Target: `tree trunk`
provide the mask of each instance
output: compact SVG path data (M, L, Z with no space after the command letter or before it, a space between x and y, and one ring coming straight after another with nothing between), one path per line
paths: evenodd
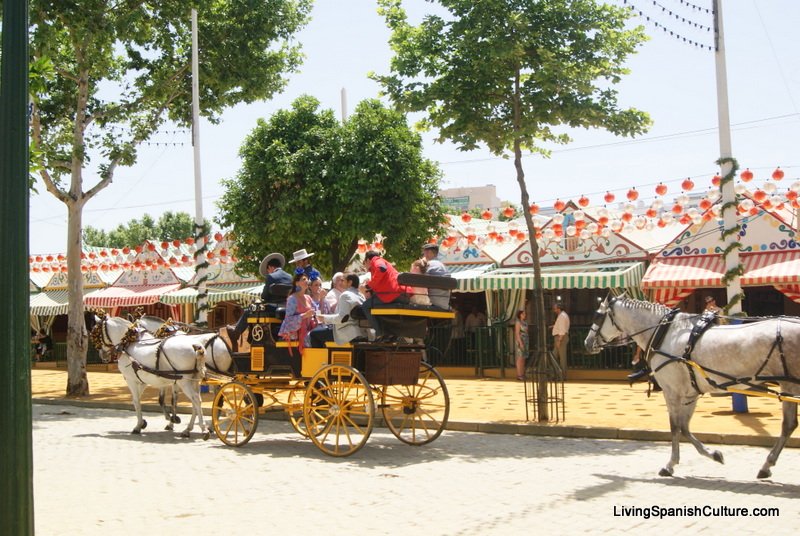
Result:
M88 340L84 317L83 290L83 277L81 269L81 262L82 242L81 238L83 201L72 201L67 203L68 217L67 260L67 272L69 301L67 339L67 365L68 373L66 393L67 397L80 397L89 395L89 386L86 368Z
M536 334L537 348L535 362L546 365L548 361L547 340L547 327L538 244L533 219L529 209L530 203L522 163L521 143L519 137L514 138L514 162L517 180L520 188L522 209L525 218L531 250L535 284L534 293L534 307L536 322ZM547 378L541 374L536 377L539 383L537 405L539 421L544 422L549 421L549 415L547 401ZM515 92L513 98L514 130L519 131L521 127L520 84L520 72L517 68L515 75Z

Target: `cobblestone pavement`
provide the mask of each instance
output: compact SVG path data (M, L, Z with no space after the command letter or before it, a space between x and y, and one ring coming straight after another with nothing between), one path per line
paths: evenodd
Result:
M417 448L401 444L386 429L376 428L366 446L350 458L330 459L280 421L263 421L252 441L240 449L228 447L215 438L204 442L196 432L189 440L163 430L163 417L148 413L149 426L140 437L129 434L136 421L132 412L86 407L34 404L33 432L36 532L38 536L232 533L345 535L359 533L449 535L490 534L555 534L639 532L653 528L691 533L759 534L797 528L800 524L800 451L786 449L769 482L754 479L767 453L765 448L721 445L727 464L722 466L698 455L690 445L682 444L682 460L673 479L656 476L670 454L667 442L559 438L458 432L446 432L432 444ZM701 509L776 508L780 514L767 520L744 515L663 517L625 516L626 509L635 507L666 509Z

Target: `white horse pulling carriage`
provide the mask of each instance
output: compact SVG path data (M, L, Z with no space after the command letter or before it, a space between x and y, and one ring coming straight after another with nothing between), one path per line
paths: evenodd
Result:
M800 401L800 319L793 317L775 317L759 319L738 325L711 325L704 333L694 327L699 323L707 323L705 316L681 313L658 304L620 297L607 299L601 304L585 343L588 352L597 353L609 343L630 339L646 351L646 360L663 392L668 408L672 441L672 453L669 462L660 471L660 476L672 476L679 459L680 433L693 444L699 453L723 464L723 455L718 451L711 451L690 432L689 425L699 397L706 393L724 391L775 398L782 402L783 421L780 435L758 474L758 478L768 478L786 442L797 426L797 405Z

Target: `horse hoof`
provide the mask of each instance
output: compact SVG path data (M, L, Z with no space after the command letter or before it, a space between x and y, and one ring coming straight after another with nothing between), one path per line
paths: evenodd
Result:
M713 451L712 456L713 460L721 464L724 464L724 459L722 453L719 451Z
M169 425L166 425L164 430L167 431L173 431L173 425L171 424L167 424Z
M187 431L185 431L180 434L180 437L184 438L188 438L190 437L190 433Z
M769 478L771 475L771 470L767 469L763 469L758 472L757 479L762 479Z
M181 420L179 416L175 415L171 417L170 421L175 424L177 424L181 423Z
M666 477L672 477L673 475L673 471L669 470L666 468L662 468L659 472L659 476Z
M132 434L140 435L141 434L141 430L140 428L136 428L132 430L131 433Z
M147 422L148 421L144 420L143 419L141 429L145 429L147 426Z
M209 431L205 431L202 437L204 441L206 441L210 439L210 433Z

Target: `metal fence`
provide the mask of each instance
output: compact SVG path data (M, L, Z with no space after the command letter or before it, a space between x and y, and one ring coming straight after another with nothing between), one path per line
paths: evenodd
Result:
M432 326L427 341L428 349L428 360L435 366L455 366L474 367L477 375L482 375L485 369L499 369L504 376L507 369L514 369L514 351L513 326L505 323L497 323L490 326L481 327L465 335L463 339L451 338L451 325ZM568 349L568 368L573 369L629 369L633 351L629 346L608 348L595 355L588 354L583 346L590 327L575 326L570 329L570 337ZM536 355L536 336L531 336L531 355ZM548 341L548 345L552 346L552 341Z

